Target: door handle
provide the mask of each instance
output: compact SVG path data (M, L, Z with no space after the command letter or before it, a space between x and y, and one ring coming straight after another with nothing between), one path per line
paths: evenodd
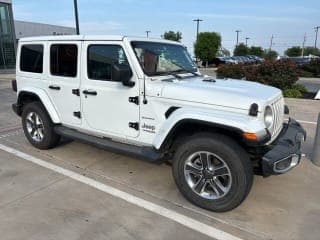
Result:
M97 92L93 90L85 90L84 89L83 94L87 95L91 95L96 96L97 94Z
M55 85L51 85L50 84L49 89L56 90L60 90L61 89L60 86Z

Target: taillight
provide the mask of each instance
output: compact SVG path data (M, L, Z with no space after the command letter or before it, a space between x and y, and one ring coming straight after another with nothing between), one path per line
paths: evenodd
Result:
M17 81L15 80L13 80L11 81L12 89L14 92L17 92Z

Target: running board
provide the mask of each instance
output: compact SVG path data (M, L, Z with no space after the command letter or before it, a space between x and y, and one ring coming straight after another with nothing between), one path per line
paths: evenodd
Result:
M113 140L105 138L101 138L86 134L70 128L62 126L54 126L54 130L57 134L65 137L80 141L80 142L87 143L96 147L111 151L115 153L119 153L125 155L138 158L149 161L155 163L159 163L159 164L163 162L163 154L162 154L151 147L141 147L127 144L113 141Z

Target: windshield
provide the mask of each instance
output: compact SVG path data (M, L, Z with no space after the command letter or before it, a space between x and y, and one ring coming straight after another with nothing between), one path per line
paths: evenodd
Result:
M149 76L166 75L174 73L185 72L196 72L197 69L190 56L186 48L180 45L163 43L149 42L133 42L131 43L137 58L145 74Z

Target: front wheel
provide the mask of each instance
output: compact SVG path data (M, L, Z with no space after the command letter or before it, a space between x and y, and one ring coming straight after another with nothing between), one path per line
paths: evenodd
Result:
M185 141L178 148L174 156L173 169L173 174L176 184L183 195L191 202L200 207L217 212L222 212L231 210L241 204L248 194L251 188L253 181L253 172L251 163L247 154L238 144L228 137L220 134L196 134Z

